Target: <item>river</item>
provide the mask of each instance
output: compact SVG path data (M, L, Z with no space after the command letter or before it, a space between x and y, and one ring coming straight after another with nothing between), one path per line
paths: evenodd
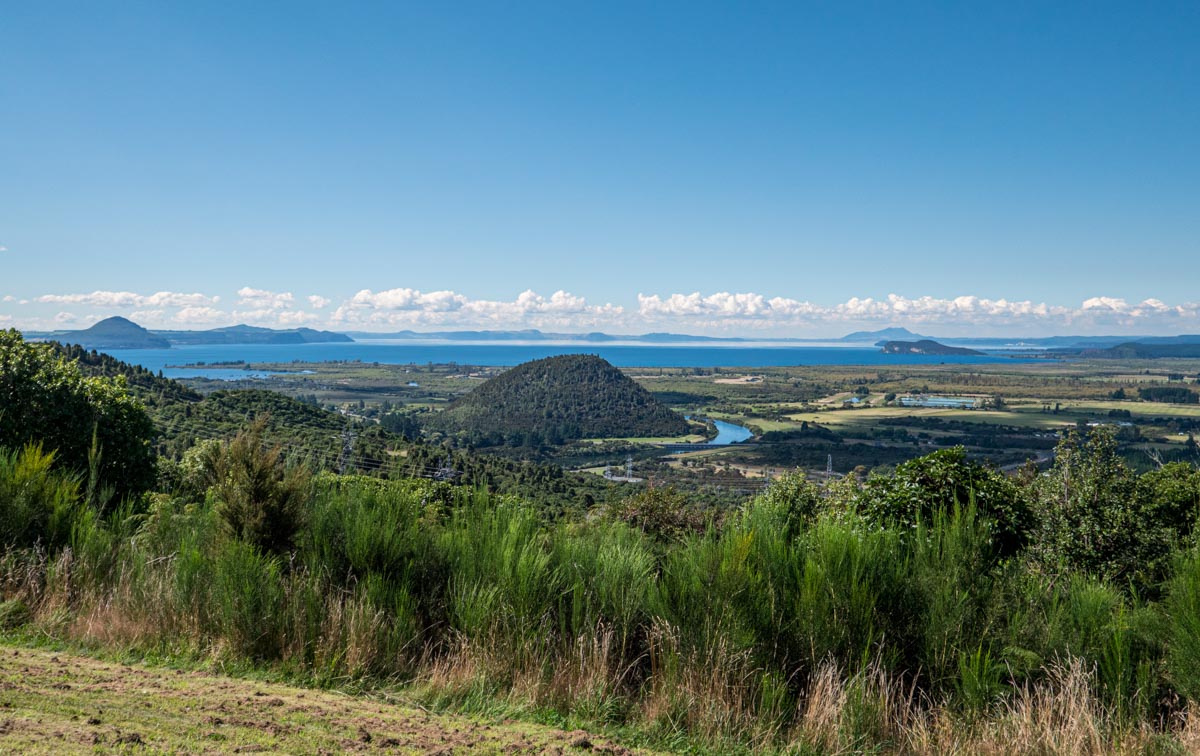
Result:
M753 432L745 427L724 421L720 420L711 419L718 432L716 437L707 441L707 445L724 445L738 443L748 440L753 436Z

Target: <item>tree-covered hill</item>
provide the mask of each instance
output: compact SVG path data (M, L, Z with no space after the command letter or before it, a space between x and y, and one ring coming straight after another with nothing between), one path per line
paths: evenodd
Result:
M651 394L606 361L594 355L575 354L552 357L524 363L490 380L455 402L432 422L444 430L461 433L488 443L518 445L545 441L553 443L579 438L680 436L688 432L688 421L656 400Z
M486 488L497 493L518 495L542 507L549 514L601 500L623 489L591 475L569 475L556 465L517 461L409 440L376 424L340 414L267 390L221 390L204 396L178 382L104 354L73 345L51 343L41 346L76 364L84 376L109 379L123 377L125 386L144 406L154 425L154 447L167 459L177 458L198 442L229 439L259 419L264 420L260 438L269 445L281 445L287 455L302 459L315 469L341 470L393 477L434 477L443 474L457 484Z
M88 349L77 344L63 344L56 342L49 342L50 347L69 360L77 361L81 370L88 375L107 378L123 376L131 390L150 407L166 402L198 402L203 398L199 393L179 382L161 376L141 366L124 362L102 352Z

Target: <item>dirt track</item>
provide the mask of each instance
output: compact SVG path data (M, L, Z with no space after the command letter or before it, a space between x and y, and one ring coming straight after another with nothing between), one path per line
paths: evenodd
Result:
M537 754L632 753L599 736L510 722L499 723L432 714L418 708L330 692L242 680L202 672L127 665L41 650L0 645L0 753L89 753L112 751L135 753L306 753Z

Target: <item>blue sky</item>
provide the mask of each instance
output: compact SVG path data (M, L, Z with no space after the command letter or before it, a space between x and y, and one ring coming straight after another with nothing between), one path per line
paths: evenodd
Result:
M236 322L381 330L471 327L831 335L856 327L900 323L940 333L1163 332L1200 330L1200 4L1180 3L302 3L18 3L0 1L0 325L42 329L121 313L157 327L199 327Z

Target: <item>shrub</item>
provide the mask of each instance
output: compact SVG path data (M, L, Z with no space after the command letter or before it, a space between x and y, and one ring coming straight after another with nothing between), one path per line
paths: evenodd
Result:
M284 598L282 573L277 557L263 555L250 544L232 540L222 546L214 563L212 591L220 635L235 654L245 655L255 659L272 659L278 656L281 641Z
M0 447L0 546L30 546L40 543L51 548L66 543L80 504L80 488L77 476L53 469L54 452L43 452L41 445L29 445L20 450L6 450Z
M1138 483L1138 498L1143 504L1144 517L1151 521L1169 529L1177 538L1186 538L1192 534L1200 509L1200 470L1186 462L1173 462L1140 476Z
M767 490L748 503L744 511L747 516L764 518L763 525L769 524L779 530L782 535L789 540L801 532L805 525L811 521L822 507L821 490L800 472L785 474L771 483Z
M646 488L612 506L609 513L612 518L626 523L661 541L673 540L685 534L701 532L704 528L705 518L703 514L689 506L685 496L673 488Z
M213 486L209 491L215 501L215 509L227 534L269 553L283 553L291 549L296 535L302 525L307 505L312 495L311 473L302 466L285 464L280 448L265 449L261 438L263 423L257 422L247 430L240 433L211 458Z
M1011 555L1021 550L1027 544L1034 526L1032 513L1022 491L1009 479L994 469L967 459L964 448L958 447L939 451L901 464L891 476L874 475L869 479L857 498L857 509L869 520L879 524L911 529L919 520L928 523L936 511L973 505L981 518L990 522L999 555Z

